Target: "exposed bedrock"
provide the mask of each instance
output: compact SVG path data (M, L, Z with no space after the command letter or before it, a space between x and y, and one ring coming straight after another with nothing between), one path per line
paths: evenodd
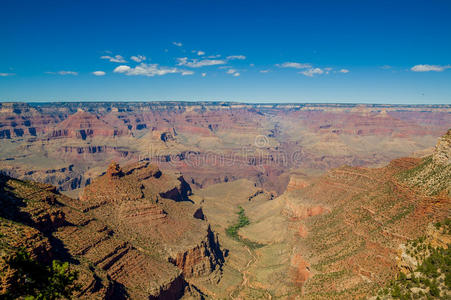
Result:
M181 102L117 103L54 103L50 104L0 103L0 136L7 144L0 148L0 169L21 168L26 172L39 170L46 158L56 165L75 164L84 172L70 173L67 180L45 177L38 179L56 185L64 190L81 188L93 177L83 173L104 169L112 159L127 163L146 157L157 162L165 169L181 172L189 183L199 188L218 183L231 181L242 178L255 179L259 185L278 194L282 194L288 183L287 170L294 168L323 171L343 165L364 166L387 163L391 159L433 146L437 137L443 134L448 128L451 118L449 105L401 106L383 105L313 104L286 104L272 105L262 104ZM216 165L204 159L210 158L221 163ZM290 187L297 182L290 182Z
M200 208L187 201L177 202L171 199L161 198L160 193L166 190L179 189L179 194L187 195L187 189L181 181L179 175L165 173L149 163L143 163L124 168L113 162L102 177L95 179L81 200L74 200L58 193L55 187L47 185L17 180L0 175L0 197L4 200L0 211L2 219L0 239L4 239L11 244L11 249L23 247L35 258L46 263L55 258L70 262L79 273L79 281L82 286L77 298L134 299L177 299L186 294L200 295L201 291L190 285L189 278L200 277L210 280L219 280L224 259L217 236L205 221L194 216ZM105 192L113 189L113 193Z
M187 278L192 277L198 277L208 275L219 267L224 263L224 257L216 234L208 227L207 236L194 247L183 252L178 252L174 257L170 257L169 261L179 267Z
M85 211L88 211L107 224L116 232L130 240L132 245L139 249L155 249L164 260L176 267L185 279L193 277L208 277L217 278L224 262L224 258L217 236L203 218L202 210L188 198L191 192L191 188L180 175L161 171L158 167L147 162L142 162L123 167L112 162L105 173L85 188L81 201L86 207ZM181 285L178 278L174 277L172 283L166 282L168 288L177 290ZM172 297L179 292L165 290L162 294L166 297Z

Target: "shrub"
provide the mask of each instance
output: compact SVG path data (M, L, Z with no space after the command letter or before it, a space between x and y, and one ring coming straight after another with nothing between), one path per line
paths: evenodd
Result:
M2 280L2 290L3 294L0 297L4 297L5 299L24 298L28 300L35 299L47 299L51 300L64 298L69 299L75 291L79 290L79 286L75 283L78 273L72 270L67 262L63 263L56 260L52 261L51 266L46 266L38 262L30 257L29 253L22 249L14 253L10 258L5 261L6 267L0 272L0 276Z
M230 236L234 238L237 238L238 236L238 230L241 228L250 224L250 222L245 213L244 209L240 206L239 205L238 219L238 220L236 224L230 226L226 229L226 233Z
M440 290L437 285L435 281L431 283L430 287L429 292L431 295L432 296L439 297L440 295Z

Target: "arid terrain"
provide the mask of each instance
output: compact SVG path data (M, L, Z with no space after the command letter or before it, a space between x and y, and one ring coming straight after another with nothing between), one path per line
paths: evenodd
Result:
M0 103L0 246L0 270L1 294L13 298L21 294L13 288L15 282L21 282L23 269L11 263L18 260L17 249L22 249L33 262L45 266L56 260L66 262L78 275L74 296L81 298L117 299L358 299L374 297L402 273L412 280L412 272L440 247L447 249L451 239L449 230L436 224L448 224L451 213L451 105L275 104L249 104L218 102L199 102L85 103ZM449 267L439 269L434 288L424 284L409 293L445 299L450 296ZM430 248L421 259L407 251L416 238L426 240ZM394 291L379 297L391 298Z
M202 188L213 184L245 178L253 181L267 190L279 194L283 193L293 173L300 175L317 175L329 169L344 165L359 166L381 166L396 158L423 152L434 146L438 137L444 134L451 124L451 105L394 106L390 105L322 104L251 104L207 102L177 102L115 103L0 103L0 169L16 178L35 180L56 185L60 191L77 191L68 193L78 198L79 190L104 171L113 159L122 165L146 159L165 169L181 171L192 187Z

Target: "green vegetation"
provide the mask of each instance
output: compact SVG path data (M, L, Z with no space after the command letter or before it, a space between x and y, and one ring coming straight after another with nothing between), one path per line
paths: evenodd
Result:
M425 168L429 166L433 163L432 158L432 156L427 156L429 157L425 157L420 164L414 167L404 171L398 174L398 178L402 180L407 180L420 174Z
M246 226L250 224L250 221L246 215L244 209L240 206L238 206L239 210L237 213L238 217L237 223L234 224L228 227L226 230L227 235L240 242L252 249L259 248L263 247L265 245L251 241L250 240L241 238L238 234L238 230L241 228Z
M37 299L70 299L75 291L79 290L79 286L75 282L77 279L77 272L71 270L67 262L63 263L53 259L51 266L43 265L31 258L29 253L24 250L19 250L1 263L0 274L0 298L5 299L10 299L23 298L28 300Z
M384 226L385 225L395 223L402 220L405 217L414 212L415 208L415 206L411 204L400 208L398 213L385 222Z
M443 222L438 222L433 225L444 234L451 234L451 220L450 218L446 218Z
M231 237L235 239L239 237L238 234L238 230L243 227L250 224L250 222L248 218L245 214L245 213L244 209L240 206L239 206L238 218L238 222L235 224L230 226L226 229L226 233Z
M449 183L451 179L451 165L442 165L434 163L432 156L430 156L423 159L422 163L415 167L399 173L397 176L400 180L406 183L411 186L418 187L426 190L428 195L437 195L445 189L449 188Z
M392 281L387 287L379 292L379 296L390 296L396 299L448 299L447 293L451 290L451 244L448 244L446 249L442 247L433 247L427 243L425 237L421 237L406 244L406 253L420 261L418 267L412 272L408 274L400 272L397 277L397 279ZM435 224L436 228L442 230L449 230L449 218L443 222L448 226L442 227L440 223Z

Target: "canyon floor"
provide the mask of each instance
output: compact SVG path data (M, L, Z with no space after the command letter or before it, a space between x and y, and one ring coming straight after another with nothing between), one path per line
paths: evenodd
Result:
M70 103L44 104L0 103L1 233L1 279L6 283L17 280L8 263L16 257L15 249L23 247L38 264L47 265L53 260L68 262L79 274L80 288L75 295L82 298L240 299L358 299L374 296L403 270L401 246L430 233L431 224L445 222L451 214L451 105L397 106L393 105L301 104L269 104L155 102L151 103ZM439 297L447 297L449 290L444 284L439 290ZM12 287L2 285L3 293Z

